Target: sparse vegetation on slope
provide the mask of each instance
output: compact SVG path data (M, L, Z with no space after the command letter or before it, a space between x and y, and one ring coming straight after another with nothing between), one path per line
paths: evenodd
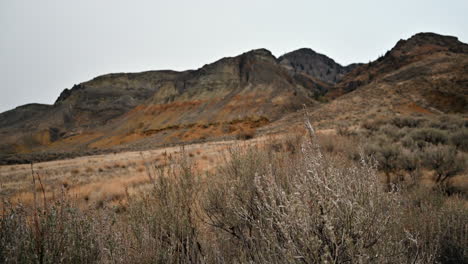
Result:
M441 115L436 117L409 116L405 117L396 117L389 119L370 120L362 124L361 136L366 139L365 149L367 154L372 155L378 160L380 169L387 174L392 174L394 180L403 179L408 176L421 178L425 175L430 174L437 184L449 192L459 191L465 194L467 190L458 189L450 184L450 179L458 175L463 175L466 171L468 161L465 145L466 138L462 136L466 134L468 123L461 117L449 115ZM389 176L388 180L392 181Z
M128 196L128 202L116 207L104 207L100 209L79 209L65 198L53 202L44 200L43 206L39 185L36 200L37 210L5 202L0 224L0 255L2 262L75 263L91 262L110 263L372 263L466 263L468 259L468 213L462 200L455 195L447 199L442 193L422 188L407 188L401 184L393 185L389 191L378 180L377 164L364 156L353 163L339 155L330 155L323 151L317 136L310 130L306 137L292 137L284 141L270 142L266 148L232 148L223 165L210 173L200 174L190 163L190 155L182 153L181 158L168 166L147 166L147 175L152 187L138 195Z

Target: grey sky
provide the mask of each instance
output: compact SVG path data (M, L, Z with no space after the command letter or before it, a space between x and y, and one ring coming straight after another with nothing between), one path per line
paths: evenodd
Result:
M100 75L112 72L132 72L162 69L184 70L197 68L226 56L233 56L255 48L267 48L277 56L301 47L309 47L332 58L343 65L355 62L367 62L376 58L392 47L400 38L407 38L418 32L434 32L447 35L454 35L464 42L468 42L468 1L396 0L391 1L363 0L346 1L254 0L223 1L219 0L172 0L158 1L81 0L77 1L59 0L0 0L0 112L28 103L53 103L63 89Z

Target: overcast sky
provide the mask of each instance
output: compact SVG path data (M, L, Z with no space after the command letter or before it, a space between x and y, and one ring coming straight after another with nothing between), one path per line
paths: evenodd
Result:
M196 0L157 0L149 1L87 0L72 1L64 0L0 0L0 112L28 103L53 103L63 89L103 74L114 72L133 72L162 69L184 70L197 68L226 56L234 56L252 49L267 48L277 57L287 52L303 47L309 47L332 58L343 65L355 62L366 62L373 60L394 46L397 41L423 31L457 36L463 42L468 42L468 0L396 0L388 1L366 0L343 1L281 0Z

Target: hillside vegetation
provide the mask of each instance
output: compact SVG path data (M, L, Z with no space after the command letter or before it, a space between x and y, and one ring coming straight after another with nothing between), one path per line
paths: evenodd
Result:
M5 263L29 262L50 263L244 263L443 263L466 263L468 259L468 213L462 199L455 195L448 199L441 192L400 183L390 185L390 189L379 183L378 163L366 156L361 156L356 163L337 155L328 154L308 122L305 136L294 136L281 141L272 142L265 148L232 148L224 163L210 173L200 174L184 153L169 166L151 168L148 173L152 188L128 198L127 202L117 206L98 209L81 209L64 193L56 200L47 200L41 196L42 183L36 175L35 201L33 209L16 204L4 203L3 216L0 221L0 256Z

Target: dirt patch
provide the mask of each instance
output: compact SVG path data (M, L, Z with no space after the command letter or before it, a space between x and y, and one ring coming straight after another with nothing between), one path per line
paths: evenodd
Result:
M428 114L434 114L430 111L420 106L413 102L411 102L407 104L400 107L399 109L402 113L409 114L415 113Z

